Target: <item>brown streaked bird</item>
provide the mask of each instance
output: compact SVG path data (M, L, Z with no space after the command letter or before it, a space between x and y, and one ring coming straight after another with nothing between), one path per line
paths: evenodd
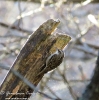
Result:
M42 67L45 69L41 69L43 70L38 74L41 75L43 73L47 73L47 72L52 70L58 67L62 62L64 57L64 53L63 50L59 49L57 49L57 51L49 56L46 61L46 64Z

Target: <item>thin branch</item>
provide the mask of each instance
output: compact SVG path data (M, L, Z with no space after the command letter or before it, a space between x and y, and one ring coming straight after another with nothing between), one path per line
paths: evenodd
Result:
M14 25L13 25L10 27L11 26L5 23L1 22L0 21L0 25L4 27L9 28L9 27L12 29L19 30L17 31L25 32L31 34L33 31L28 30L23 28L17 27Z
M73 91L70 85L69 84L69 83L66 77L63 73L60 72L60 70L58 70L59 74L60 74L64 81L67 85L69 91L71 95L74 100L77 100L77 96L76 95Z

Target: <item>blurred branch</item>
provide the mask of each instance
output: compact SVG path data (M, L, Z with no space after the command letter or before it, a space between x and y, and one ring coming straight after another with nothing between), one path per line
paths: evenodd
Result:
M42 80L40 86L41 87L44 89L46 87L58 100L61 100L56 94L47 84L47 81L48 83L49 79L51 79L51 78L54 74L54 70L47 79L46 77L46 81ZM41 88L41 90L42 90L42 89Z
M65 75L65 73L61 73L61 72L58 68L58 71L60 75L63 79L64 81L67 85L69 91L73 99L73 100L77 100L77 96L76 95L73 91L73 90L70 85Z
M76 3L80 3L85 1L87 0L67 0L70 2ZM29 2L27 1L37 3L41 3L41 0L21 0L27 2ZM58 0L49 0L50 3L54 3ZM96 3L98 3L99 1L99 0L94 0L91 2ZM19 1L17 0L5 0L8 1Z
M11 28L10 25L6 24L7 23L0 22L0 25L4 27L9 28L10 27L10 29L14 29L19 31L24 32L31 34L33 31L27 30L13 25L12 24Z
M75 46L72 48L79 50L80 51L84 51L82 52L95 56L97 55L93 52L95 50L91 50L89 49L91 48L87 49L83 47Z
M97 19L96 19L94 15L90 14L89 13L88 18L90 21L91 22L99 28L99 23Z
M81 74L81 78L82 80L86 80L86 77L83 70L82 66L79 65L78 68Z
M80 80L74 79L76 80L69 80L67 81L71 84L73 83L84 82L89 82L90 80L91 79ZM55 80L56 81L61 81L63 80L56 78L58 77L52 77L51 79Z
M19 13L20 18L18 22L18 27L20 27L21 22L23 25L23 21L21 16L22 14L21 5L21 1L22 0L18 1L18 5Z
M47 83L45 87L55 96L58 100L63 100L59 98L56 94L51 88L47 86Z

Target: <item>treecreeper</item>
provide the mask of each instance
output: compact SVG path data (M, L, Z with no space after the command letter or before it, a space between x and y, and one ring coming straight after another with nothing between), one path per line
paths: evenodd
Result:
M49 19L41 25L40 25L38 29L31 34L31 35L27 40L16 59L11 68L12 69L15 71L17 71L19 73L26 79L30 82L36 87L44 75L46 73L56 68L62 63L64 56L63 48L68 44L71 39L71 37L65 34L60 33L54 34L54 30L56 29L60 22L61 21L57 20ZM21 100L23 98L29 98L33 92L34 90L26 83L19 77L12 72L12 70L10 70L2 83L0 87L0 93L3 91L3 94L0 94L0 99L0 100L4 100L7 98L11 99L16 98ZM10 93L6 95L7 92L9 92ZM39 76L41 77L36 77ZM20 94L22 95L17 95ZM57 46L57 50L56 48ZM27 92L28 90L28 94Z
M62 63L64 56L64 51L60 49L57 49L57 51L49 56L46 61L46 63L41 67L43 68L42 71L37 75L42 75L43 73L47 73L47 72L52 70L56 68Z

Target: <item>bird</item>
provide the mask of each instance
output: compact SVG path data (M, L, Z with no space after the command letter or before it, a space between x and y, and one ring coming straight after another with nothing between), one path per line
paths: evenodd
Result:
M64 53L63 50L59 49L57 49L57 51L49 56L46 61L46 65L45 70L46 70L49 71L54 69L59 66L62 62L64 57ZM46 72L47 71L45 71L45 72Z
M52 70L59 66L62 62L64 57L64 53L63 50L59 49L57 49L57 51L50 55L47 59L45 65L44 64L42 71L38 74L41 75L41 73L45 73L43 74L47 73L47 72Z

